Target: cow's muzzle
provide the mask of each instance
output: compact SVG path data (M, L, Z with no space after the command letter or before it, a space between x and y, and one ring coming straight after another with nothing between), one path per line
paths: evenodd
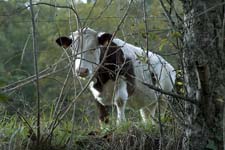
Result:
M89 72L88 68L80 68L77 70L76 71L78 75L78 76L83 77L87 77L89 73Z

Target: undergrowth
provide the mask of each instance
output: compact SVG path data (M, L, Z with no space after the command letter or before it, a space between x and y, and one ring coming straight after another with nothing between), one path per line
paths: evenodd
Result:
M160 142L163 142L164 149L173 150L180 149L182 138L179 130L168 124L164 123L164 131L162 141L161 140L158 126L150 123L145 124L138 122L134 122L128 121L119 126L112 125L107 125L100 128L96 126L91 126L89 122L89 126L84 126L78 123L73 125L71 120L65 120L60 123L51 135L49 127L51 122L51 118L44 116L41 121L41 137L39 145L39 150L90 150L137 150L135 149L158 150ZM30 118L26 120L26 122L17 115L10 116L4 115L0 121L0 150L36 150L37 146L36 144L37 140L35 136L35 118Z

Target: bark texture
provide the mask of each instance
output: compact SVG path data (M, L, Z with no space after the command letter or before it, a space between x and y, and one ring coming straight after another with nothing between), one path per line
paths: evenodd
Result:
M184 18L184 56L183 60L185 71L185 79L188 97L195 99L198 103L198 105L193 105L189 103L186 103L185 107L187 115L186 116L187 123L191 127L184 130L186 137L183 142L183 148L187 150L203 150L208 149L223 150L223 108L225 96L225 62L224 39L224 11L223 0L182 0L184 8L185 17Z

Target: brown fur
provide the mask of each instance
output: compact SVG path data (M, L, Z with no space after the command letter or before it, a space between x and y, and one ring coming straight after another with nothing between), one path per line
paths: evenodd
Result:
M134 77L135 77L133 65L130 59L125 59L122 51L121 48L114 43L112 41L109 46L104 44L108 44L112 37L111 35L107 33L108 34L103 34L99 39L99 43L105 46L101 47L100 62L104 61L103 62L102 66L101 66L96 74L97 81L94 85L94 88L100 92L102 92L104 84L106 84L109 80L116 81L117 75L123 76L127 82L127 89L129 97L134 91L135 84L135 80ZM100 114L100 120L107 118L108 113L106 113L106 107L99 103L98 106Z

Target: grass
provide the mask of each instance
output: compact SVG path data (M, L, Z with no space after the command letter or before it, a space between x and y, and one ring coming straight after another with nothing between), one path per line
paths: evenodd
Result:
M159 145L159 129L157 125L152 125L151 121L146 124L141 123L138 121L130 121L129 117L127 122L123 123L119 126L115 126L115 121L112 117L110 125L106 125L101 128L96 123L90 122L87 116L83 116L80 120L75 121L76 124L73 124L70 118L65 118L57 127L49 138L50 131L49 127L51 123L54 119L50 115L42 114L41 125L41 133L40 150L90 150L104 150L112 149L119 150L126 150L141 149L156 150ZM0 125L0 150L36 150L36 137L33 135L36 130L35 117L27 117L27 123L23 120L16 114L11 116L6 114L1 116ZM182 138L179 133L174 131L174 126L165 126L165 130L164 142L166 147L167 144L167 149L173 150L174 147L179 147L179 142ZM168 119L162 119L165 125L168 121ZM34 131L34 132L30 129L30 125ZM168 123L169 125L172 123Z
M4 117L4 118L0 123L0 147L6 149L22 149L21 145L22 146L25 139L27 139L27 137L25 133L28 132L28 131L24 125L17 120L19 119L15 116L11 116L13 117Z

